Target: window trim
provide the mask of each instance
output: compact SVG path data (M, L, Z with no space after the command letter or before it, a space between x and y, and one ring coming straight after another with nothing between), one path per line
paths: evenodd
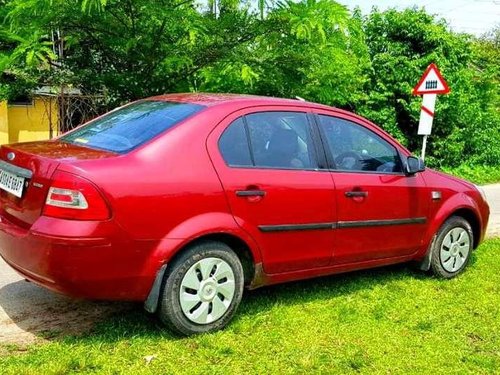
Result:
M303 111L293 109L279 108L281 109L265 110L261 110L253 112L247 112L242 114L234 119L226 126L217 139L217 149L225 165L229 168L261 170L271 170L294 171L327 171L327 168L320 168L320 164L316 137L314 133L314 127L315 125L309 108L307 108ZM313 148L312 153L311 163L316 165L316 167L308 168L291 168L267 166L259 166L255 165L255 160L253 151L251 144L250 132L248 127L247 116L255 114L270 113L270 112L303 114L306 118L306 129L310 138L310 144ZM244 126L251 160L254 165L237 165L229 164L225 159L220 148L220 142L222 137L228 128L234 124L238 119L242 119Z
M316 122L316 118L314 113L310 112L306 115L308 115L308 119L310 124L312 136L312 140L314 144L315 152L317 160L317 163L319 170L329 170L328 156L325 151L325 148L322 141L321 134L318 124Z
M366 126L358 122L351 118L343 118L333 114L313 113L314 120L320 136L322 145L326 156L328 169L331 173L359 173L377 175L407 176L404 171L405 167L399 148L391 142L390 142ZM363 170L345 170L337 168L326 138L326 135L320 121L320 116L332 117L336 119L347 121L362 128L370 133L374 134L385 142L394 149L396 154L399 159L401 170L400 172L365 171Z
M252 145L252 141L250 135L250 131L248 126L248 122L246 116L246 115L241 116L241 117L244 128L245 136L246 134L247 145L249 152L250 160L252 164L252 166L256 166L254 154ZM234 121L226 128L227 130L234 122Z

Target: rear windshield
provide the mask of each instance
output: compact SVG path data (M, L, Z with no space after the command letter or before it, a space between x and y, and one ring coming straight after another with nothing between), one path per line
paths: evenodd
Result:
M127 152L146 142L204 108L204 106L190 103L177 103L161 101L143 101L134 103L107 114L79 128L75 131L61 137L60 140L64 142L121 153Z

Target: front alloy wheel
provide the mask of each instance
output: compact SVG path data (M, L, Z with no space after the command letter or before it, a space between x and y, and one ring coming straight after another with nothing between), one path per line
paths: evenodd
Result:
M444 223L439 230L433 243L431 250L431 269L436 276L447 278L452 278L464 270L469 261L473 247L473 233L470 224L463 217L453 216Z
M467 230L461 227L457 227L450 230L445 234L440 251L440 258L442 267L448 272L452 273L458 271L465 263L468 258L471 247L471 240Z

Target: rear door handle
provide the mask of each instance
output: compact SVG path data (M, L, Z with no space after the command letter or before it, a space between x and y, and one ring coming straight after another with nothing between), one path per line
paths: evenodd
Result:
M348 198L362 197L366 197L368 196L368 192L364 191L347 191L346 193L345 191L345 196Z
M266 192L262 190L238 190L237 192L236 190L236 195L240 197L250 197L254 196L261 197L265 196Z

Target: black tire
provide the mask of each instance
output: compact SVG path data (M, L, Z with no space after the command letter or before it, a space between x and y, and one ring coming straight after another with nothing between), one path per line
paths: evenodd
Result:
M190 247L183 252L171 265L167 266L167 272L164 279L157 313L160 319L169 329L175 333L186 336L196 334L216 331L225 327L229 322L235 313L240 303L242 297L244 285L244 274L241 262L238 257L230 247L223 243L211 241L207 241ZM216 320L212 322L204 324L199 324L189 319L183 311L181 305L180 296L183 279L187 272L196 264L203 260L203 259L216 258L225 262L232 270L234 277L234 293L229 306L222 316ZM202 291L200 287L195 296L201 295ZM221 294L217 294L213 298L217 298Z
M461 217L457 216L453 216L446 220L439 230L433 243L431 251L431 269L434 275L441 278L449 279L455 277L463 271L469 262L472 253L474 240L472 229L468 221ZM457 239L453 239L452 229L458 232L464 231L468 236L468 240L464 233L464 243L467 239L469 245L469 249L466 254L457 248L458 254L452 258L452 253L445 252L441 251L444 241L447 240L447 243L458 243ZM449 269L455 266L456 260L460 256L459 263L464 262L459 266L455 269ZM448 236L452 236L451 237L447 239Z

